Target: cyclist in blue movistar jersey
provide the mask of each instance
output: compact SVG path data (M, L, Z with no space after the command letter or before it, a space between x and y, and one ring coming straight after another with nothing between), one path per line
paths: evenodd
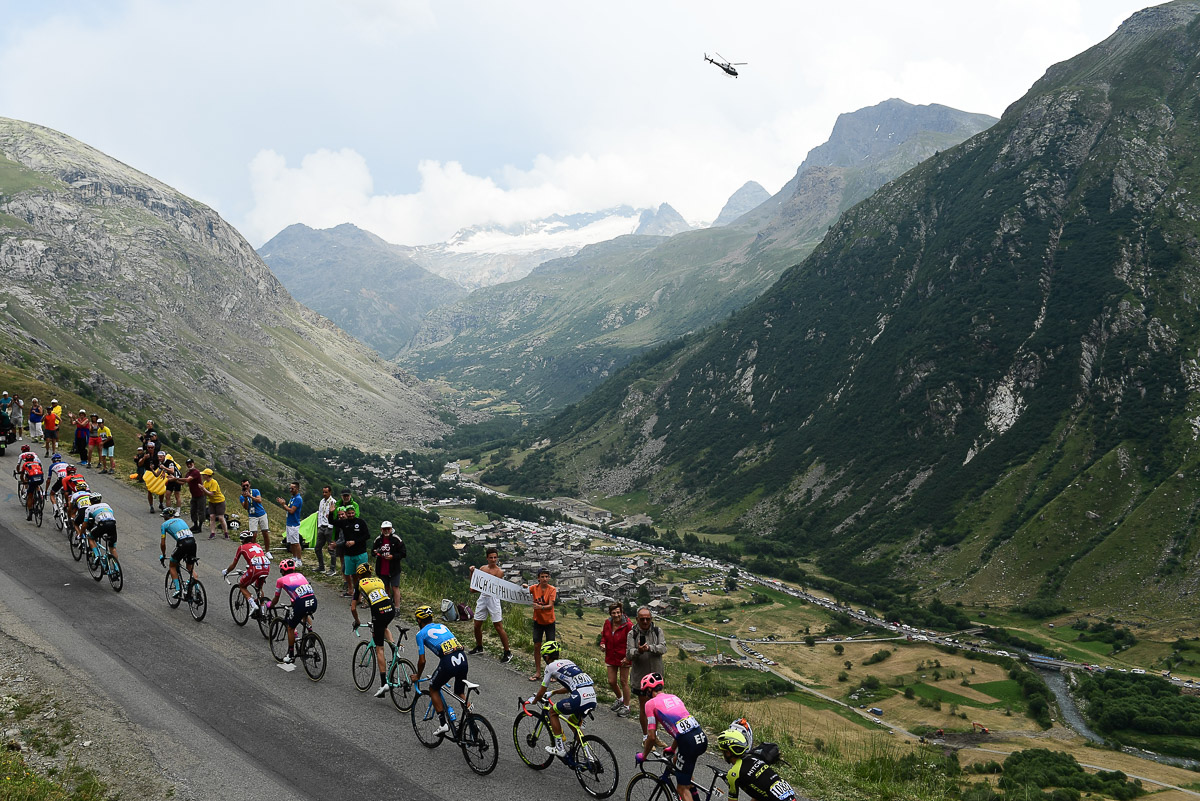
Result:
M419 655L415 679L421 678L426 662L425 652L427 645L432 653L439 657L439 662L430 679L428 689L434 707L438 714L441 725L434 735L449 733L449 725L446 720L444 703L438 690L452 678L454 679L454 693L461 699L465 691L465 682L468 671L467 655L454 634L444 625L433 621L434 613L430 606L420 606L415 613L415 619L422 627L415 637Z
M596 707L596 693L593 679L572 661L561 656L562 649L559 641L551 640L542 645L540 651L546 662L545 673L537 693L527 701L531 704L539 702L546 695L551 681L557 681L561 686L548 694L569 694L566 698L549 707L550 724L554 734L554 744L546 747L546 751L558 757L565 757L567 752L563 738L562 725L558 718L560 714L582 716Z
M87 544L98 555L96 540L102 537L107 541L109 552L114 560L118 560L116 548L117 534L114 511L109 504L103 502L102 496L99 492L90 494L90 503L84 513L84 528L87 534Z
M166 540L169 535L175 543L175 547L170 558L169 572L176 588L172 597L179 597L181 584L178 565L185 560L190 564L195 578L195 563L197 559L197 548L195 539L190 527L183 519L176 517L173 509L167 508L162 513L165 522L161 525L160 555L160 565L166 561Z

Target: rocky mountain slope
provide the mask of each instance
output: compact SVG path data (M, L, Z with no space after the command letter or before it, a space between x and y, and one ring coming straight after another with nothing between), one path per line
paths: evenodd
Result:
M663 203L655 210L647 210L643 211L639 220L639 225L633 234L652 236L670 236L690 230L691 226L687 222L670 204Z
M812 256L722 326L644 356L548 427L553 447L525 465L557 468L559 480L595 496L647 497L660 522L689 521L720 531L755 533L745 546L775 562L800 555L815 559L826 573L867 588L882 581L973 603L1009 604L1040 596L1129 618L1192 619L1200 580L1200 447L1200 205L1200 1L1181 0L1137 13L1106 41L1051 69L992 128L925 162L842 216Z
M110 407L169 421L172 428L217 451L221 443L264 435L271 439L395 449L428 441L446 430L419 382L384 362L326 319L296 302L242 237L213 211L162 183L63 134L29 123L0 118L0 348L9 362L103 399Z
M453 384L500 395L535 410L553 409L575 401L642 350L716 323L757 296L810 252L836 218L887 180L992 123L994 118L933 106L916 106L894 100L841 116L828 143L815 150L797 176L776 198L779 202L760 216L757 209L728 226L683 232L669 238L622 239L587 248L569 258L548 262L520 281L481 289L459 302L430 313L399 362L421 376L446 378Z
M390 359L414 334L421 320L430 309L456 301L468 293L464 288L423 268L379 237L347 223L327 230L315 230L301 224L295 224L276 235L257 251L292 295L303 304L334 321L347 332Z
M740 217L772 198L769 192L755 181L748 181L733 194L722 208L716 219L712 223L713 228L730 224Z

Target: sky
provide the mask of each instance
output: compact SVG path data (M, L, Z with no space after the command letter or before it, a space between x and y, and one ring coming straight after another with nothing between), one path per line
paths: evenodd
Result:
M466 226L517 222L626 204L643 208L668 202L692 222L711 221L731 194L750 179L774 193L791 177L809 149L826 140L837 116L894 97L999 116L1051 66L1102 40L1145 3L1120 0L939 0L811 2L807 0L606 0L602 2L508 2L504 0L121 0L95 1L0 0L0 115L49 126L87 143L215 208L256 247L293 222L323 229L348 221L398 244L441 242ZM733 79L701 58L715 52L745 65Z

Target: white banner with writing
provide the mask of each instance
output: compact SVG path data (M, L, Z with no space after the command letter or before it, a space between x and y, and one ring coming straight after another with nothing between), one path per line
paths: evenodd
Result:
M533 600L529 591L514 583L491 575L477 568L472 574L470 588L485 595L493 595L503 602L532 605Z

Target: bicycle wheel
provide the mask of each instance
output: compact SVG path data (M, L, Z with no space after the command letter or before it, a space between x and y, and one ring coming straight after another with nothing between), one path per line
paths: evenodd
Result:
M619 767L615 756L610 747L601 738L591 735L584 735L582 745L578 742L574 743L571 750L571 755L575 768L576 777L583 788L588 794L596 798L607 798L615 791L619 778Z
M118 561L115 557L109 556L108 575L110 583L115 592L120 592L123 587L123 583L124 579L122 571Z
M467 764L477 775L487 775L495 769L498 759L498 750L495 732L489 721L481 715L468 712L463 719L459 732L459 744Z
M63 531L65 527L65 520L60 511L59 507L55 506L53 517L56 530Z
M625 797L627 801L675 801L674 791L669 784L657 776L642 772L634 775L627 786Z
M272 623L277 617L274 607L266 612L261 612L257 621L260 632L264 639L270 639L270 631ZM260 610L262 610L264 601L260 594L258 598Z
M353 655L352 672L354 683L359 692L365 692L371 688L377 671L375 653L370 640L360 642L357 646Z
M43 521L44 503L40 496L35 502L33 510L33 516L36 527L41 528Z
M391 699L399 711L405 712L411 709L417 698L415 682L412 677L416 674L416 669L412 662L404 657L390 663L388 678L390 687Z
M85 540L84 547L87 549L86 558L87 567L90 575L95 581L99 582L104 575L104 567L103 558L96 553L95 549L87 546Z
M24 505L27 495L28 490L26 484L21 480L18 484L18 497L21 504Z
M164 591L168 605L172 608L177 608L182 601L182 595L174 595L179 589L179 583L173 579L169 570L165 573L165 584Z
M229 606L232 617L236 625L243 626L248 622L250 611L249 604L243 595L239 586L236 584L230 588L229 601Z
M434 733L442 724L429 696L426 692L411 709L412 726L419 742L427 748L435 748L442 742L444 735Z
M202 583L198 580L192 579L190 591L187 595L188 607L194 619L198 622L203 620L207 611L207 598L205 589Z
M270 635L269 640L271 653L277 662L282 662L287 653L287 628L282 619L276 618L271 623Z
M70 540L70 545L72 554L75 561L80 561L86 549L86 543L82 537L72 529Z
M325 673L327 662L326 650L323 641L317 633L310 631L303 638L299 647L299 657L303 663L305 671L310 679L315 682L320 681Z
M553 735L546 719L540 714L528 715L523 712L516 717L513 726L513 742L519 757L528 766L536 770L542 770L550 766L554 757L545 751L545 747L552 745Z

